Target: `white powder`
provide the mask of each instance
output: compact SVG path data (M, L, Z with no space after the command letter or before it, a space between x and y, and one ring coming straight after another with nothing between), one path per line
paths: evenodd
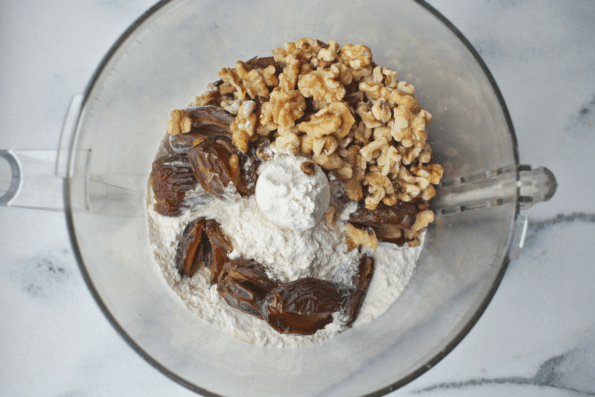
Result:
M328 208L330 197L330 188L327 177L320 167L315 166L313 175L308 175L301 170L301 165L308 160L302 157L290 156L283 156L269 163L259 175L255 192L256 201L266 218L279 227L291 229L298 232L308 230L318 223Z
M229 256L233 259L241 257L254 260L264 266L270 278L283 283L307 276L349 284L362 254L374 255L375 261L375 271L366 297L354 326L366 323L382 314L403 291L413 271L423 243L416 248L398 247L392 244L381 243L376 251L366 250L361 254L355 250L348 252L343 240L344 225L340 221L331 231L324 222L320 222L310 229L302 232L279 228L267 220L258 209L254 196L228 204L214 199L200 209L183 213L180 217L168 217L158 214L153 210L154 198L149 186L147 211L150 238L156 261L161 269L166 281L189 309L202 319L241 340L258 345L294 347L319 342L346 329L335 314L335 321L313 335L307 336L279 334L264 321L236 310L227 305L214 286L209 286L210 269L204 267L192 277L181 278L174 264L175 252L178 239L187 223L191 220L201 216L217 220L225 233L232 240L233 250ZM357 209L352 204L343 211L342 218Z

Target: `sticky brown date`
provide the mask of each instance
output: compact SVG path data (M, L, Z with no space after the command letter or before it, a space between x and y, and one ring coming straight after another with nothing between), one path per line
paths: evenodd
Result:
M199 183L192 169L189 161L186 155L180 154L173 154L161 157L153 162L150 177L150 182L153 189L156 202L154 206L155 211L162 215L169 216L176 216L181 214L182 210L190 206L185 200L186 192L195 188Z
M379 241L396 243L400 246L405 243L405 237L400 237L403 229L412 227L415 222L417 210L415 204L409 203L399 202L392 206L388 206L381 202L375 210L370 210L361 205L356 211L350 215L349 220L354 226L364 228L370 227L374 230ZM394 238L394 236L399 236L399 238Z
M223 267L217 282L217 290L229 306L262 319L261 309L265 298L269 292L279 285L268 278L262 266L251 260L239 260L235 261L227 261Z
M203 266L209 266L212 260L211 245L206 234L204 231L207 220L204 218L197 218L189 223L184 230L182 235L178 243L176 251L175 263L179 273L183 277L191 277Z
M233 249L232 245L227 236L223 232L218 222L211 220L207 220L205 227L205 231L209 241L212 252L210 284L212 285L216 283L223 267L227 259L227 253Z
M309 335L313 334L333 321L332 313L340 311L345 307L349 297L349 290L339 284L333 282L307 277L280 286L270 292L264 301L262 311L264 319L277 331L283 334L296 334Z
M348 318L346 324L348 327L354 322L358 315L360 309L365 297L374 272L374 258L370 256L362 256L360 260L357 273L352 278L354 288L351 292L347 305L346 312Z

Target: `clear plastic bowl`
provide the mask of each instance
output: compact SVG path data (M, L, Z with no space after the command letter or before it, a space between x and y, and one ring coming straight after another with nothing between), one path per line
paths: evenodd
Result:
M204 395L247 396L343 396L382 395L403 386L432 367L459 343L484 311L501 280L510 259L522 244L525 221L519 214L520 207L551 197L556 186L552 174L542 168L533 171L519 164L514 131L502 97L490 73L467 41L446 19L422 1L287 1L259 0L244 2L173 0L158 3L129 28L109 52L90 83L74 119L73 136L62 143L67 149L64 190L65 210L74 250L89 286L106 315L133 348L157 368L181 384ZM145 208L145 189L152 163L171 110L185 106L217 78L220 67L233 67L235 61L270 55L272 48L304 37L367 45L372 49L376 63L399 71L399 79L414 84L421 105L435 116L428 130L436 163L442 164L446 172L433 208L437 218L429 229L418 265L402 296L380 318L315 345L286 349L259 347L237 340L204 322L190 312L163 280L149 245Z

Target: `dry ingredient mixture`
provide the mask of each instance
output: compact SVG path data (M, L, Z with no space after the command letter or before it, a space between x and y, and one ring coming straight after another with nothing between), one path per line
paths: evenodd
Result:
M233 69L221 69L220 78L188 108L172 111L165 138L152 168L148 198L148 219L153 253L169 285L195 314L233 336L257 345L296 346L320 341L352 326L366 323L383 313L402 292L412 273L423 242L424 231L435 217L428 205L443 174L442 166L433 163L426 127L433 117L416 102L413 85L397 80L397 72L374 64L370 49L362 45L343 45L306 38L273 50L273 57L238 61Z

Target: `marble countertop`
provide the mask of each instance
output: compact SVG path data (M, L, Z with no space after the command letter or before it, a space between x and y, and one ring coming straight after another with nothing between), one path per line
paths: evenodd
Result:
M461 343L433 369L389 396L595 396L595 247L595 186L595 3L591 0L524 0L429 0L430 4L442 13L465 35L483 58L499 86L510 111L517 135L521 162L535 166L544 165L555 173L559 186L553 199L523 212L531 220L526 243L520 258L512 261L498 290L483 316ZM63 213L0 207L0 388L2 396L46 396L59 397L160 395L175 396L195 396L192 392L170 380L136 354L110 325L87 289L73 255ZM63 121L72 95L83 91L91 75L110 46L131 23L155 2L151 0L63 0L58 2L6 0L0 6L0 93L0 117L3 121L0 136L0 148L56 149Z

